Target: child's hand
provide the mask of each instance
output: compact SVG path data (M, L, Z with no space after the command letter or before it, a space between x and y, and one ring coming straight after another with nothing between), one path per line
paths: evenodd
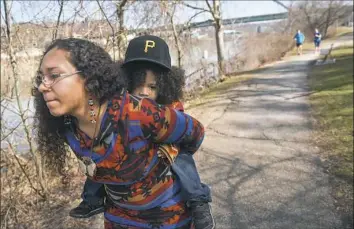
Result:
M158 157L162 158L166 158L166 155L162 152L159 150L157 151Z
M158 157L163 159L167 159L171 165L173 163L175 158L178 154L178 150L179 150L176 145L170 144L162 144L164 145L159 145L159 147L157 151Z

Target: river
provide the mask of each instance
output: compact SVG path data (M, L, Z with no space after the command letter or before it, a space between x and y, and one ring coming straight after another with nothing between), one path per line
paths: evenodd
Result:
M8 146L8 140L15 148L16 152L23 153L27 152L29 148L28 143L26 140L25 135L24 127L22 123L21 118L19 115L19 107L15 99L8 101L2 101L1 106L1 140L8 135L9 136L8 137L1 141L1 149L6 149ZM25 115L27 117L26 121L26 125L29 125L31 131L35 131L31 127L31 123L33 123L34 110L33 103L33 98L23 98L21 101L21 105ZM15 128L17 128L9 135L8 134Z

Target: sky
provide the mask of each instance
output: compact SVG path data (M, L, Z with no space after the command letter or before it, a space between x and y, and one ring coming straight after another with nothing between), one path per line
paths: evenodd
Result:
M59 7L57 1L12 1L11 11L15 22L22 22L33 21L34 18L45 18L48 20L56 21ZM275 2L269 0L267 1L222 1L222 17L225 19L230 18L250 16L286 12L286 10ZM80 12L83 18L88 15L92 16L93 12L97 12L99 8L98 7L96 1L84 1L86 12ZM185 10L178 10L176 14L176 21L179 23L186 22L194 13L194 11L189 9ZM74 12L73 8L79 3L71 0L64 5L63 15L64 19L70 17ZM194 22L207 20L211 18L209 14L202 14L195 18ZM198 0L200 1L188 1L188 4L203 7L207 7L204 1ZM134 22L129 19L129 14L128 12L126 22L127 26L134 26ZM289 1L281 1L287 5L291 2ZM1 8L3 11L3 1L1 1Z

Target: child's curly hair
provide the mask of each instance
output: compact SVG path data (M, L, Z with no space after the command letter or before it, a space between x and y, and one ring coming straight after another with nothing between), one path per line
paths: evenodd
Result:
M146 70L151 70L155 74L158 94L157 97L156 102L160 104L170 104L177 101L181 101L183 98L183 88L185 84L185 71L173 65L171 71L165 68L153 63L140 61L136 61L138 62L130 63L123 67L126 73L128 82L128 91L131 92L136 88L143 84L144 84L146 76Z
M68 61L80 72L80 76L85 79L85 87L87 92L95 96L102 103L126 86L126 79L119 64L114 62L106 51L99 46L89 41L75 38L70 38L66 39L57 39L47 47L40 62L40 66L45 55L54 48L63 50L68 52ZM53 169L59 169L63 168L68 150L65 144L65 138L64 134L65 130L64 117L55 117L51 115L42 94L34 87L32 91L34 98L35 116L34 127L36 131L36 139L38 146L38 150L43 154L46 159L46 165ZM42 80L36 77L35 81Z

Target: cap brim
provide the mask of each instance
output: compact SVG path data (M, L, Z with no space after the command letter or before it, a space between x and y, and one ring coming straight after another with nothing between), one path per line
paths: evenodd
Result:
M146 58L133 58L135 59L131 59L127 61L126 61L122 64L122 68L123 67L127 66L125 65L133 62L136 62L141 61L154 63L158 65L168 69L171 70L171 67L168 66L161 63L157 61Z

